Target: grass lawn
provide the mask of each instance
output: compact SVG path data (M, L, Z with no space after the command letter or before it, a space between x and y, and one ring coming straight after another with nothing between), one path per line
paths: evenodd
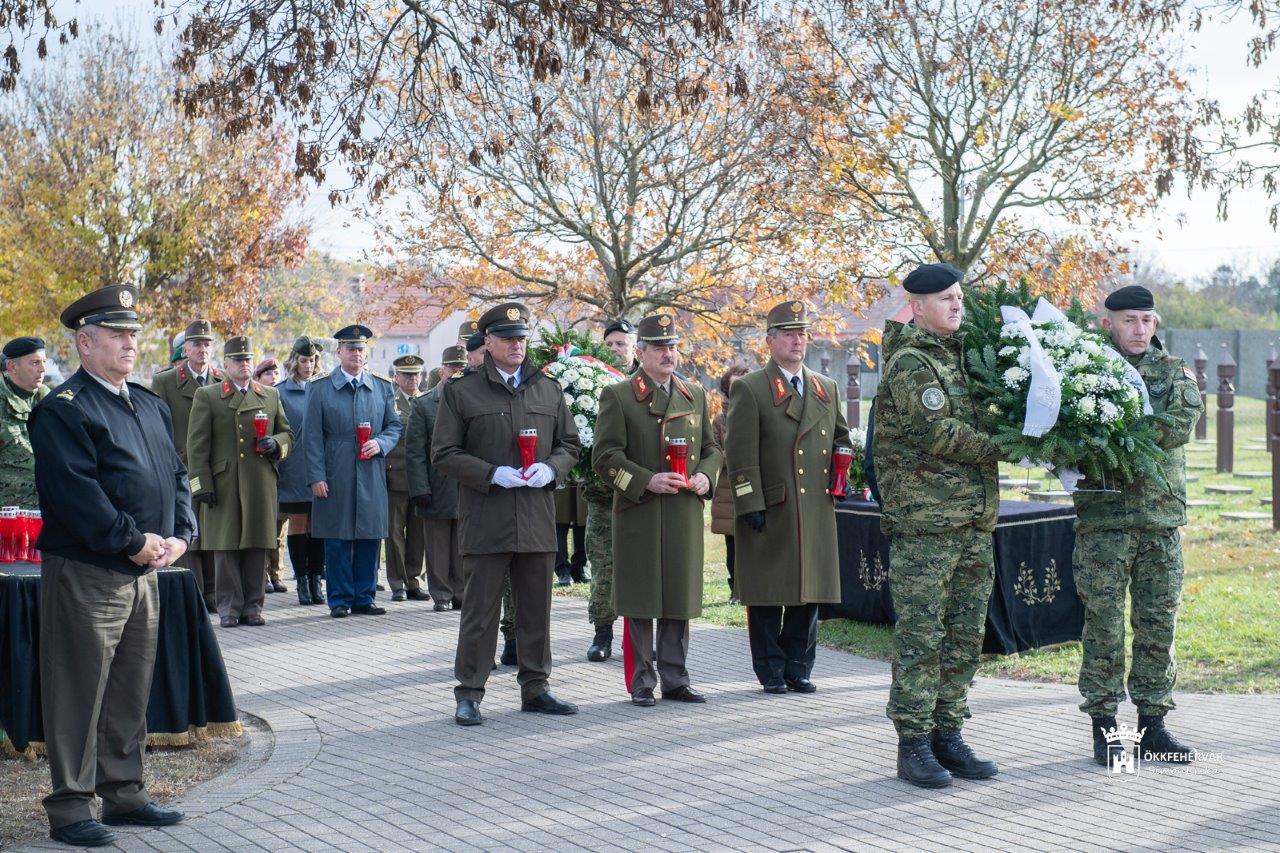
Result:
M1188 475L1199 479L1188 484L1188 500L1214 500L1215 506L1191 508L1184 534L1185 581L1176 642L1179 669L1178 690L1235 693L1280 693L1280 533L1272 533L1269 520L1228 520L1218 514L1227 511L1270 512L1260 501L1271 494L1270 480L1215 473L1215 422L1211 395L1207 442L1188 445ZM1070 643L1011 656L986 656L979 673L984 675L1075 684L1081 655L1079 643ZM745 628L745 609L729 603L723 538L707 532L705 556L704 622ZM1263 448L1264 401L1256 399L1236 398L1234 472L1270 471L1271 457ZM820 625L820 643L877 660L891 657L891 629L845 620L829 620ZM1205 487L1216 485L1246 486L1254 490L1249 495L1207 495ZM1020 483L1026 481L1027 471L1007 465L1002 471ZM1026 498L1022 487L1003 491L1004 499ZM585 597L587 588L577 585L557 593ZM1031 487L1038 489L1042 481L1034 479Z

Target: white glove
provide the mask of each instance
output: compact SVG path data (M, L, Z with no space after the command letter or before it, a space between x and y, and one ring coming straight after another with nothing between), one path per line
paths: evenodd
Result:
M527 481L528 486L535 488L543 488L555 480L555 472L546 463L538 462L526 469Z
M491 481L493 484L503 488L515 488L528 486L529 484L521 475L518 469L508 466L499 466L495 471Z

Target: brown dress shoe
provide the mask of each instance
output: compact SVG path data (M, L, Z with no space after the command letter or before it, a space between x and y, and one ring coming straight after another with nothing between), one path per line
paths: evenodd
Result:
M237 627L240 623L239 619L236 617L229 616L220 618L220 626L224 628Z
M266 620L261 615L255 614L253 615L248 615L241 618L240 623L247 626L262 626L266 624Z

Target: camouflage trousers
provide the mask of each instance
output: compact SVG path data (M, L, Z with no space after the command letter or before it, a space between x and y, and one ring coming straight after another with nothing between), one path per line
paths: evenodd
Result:
M590 600L588 614L592 624L612 624L617 618L612 599L613 571L612 515L612 499L605 501L588 500L585 539L586 551L591 568Z
M1078 684L1084 700L1079 709L1093 716L1113 716L1125 698L1125 618L1126 588L1131 600L1132 660L1128 677L1128 694L1141 714L1162 715L1175 707L1172 696L1177 673L1172 649L1183 578L1183 562L1180 536L1176 528L1152 530L1098 530L1077 532L1074 554L1074 572L1077 591L1085 609L1082 664Z
M902 739L927 735L934 729L960 730L963 725L969 685L978 667L994 573L992 533L969 526L942 533L893 536L890 548L890 583L897 620L894 629L892 679L887 714Z

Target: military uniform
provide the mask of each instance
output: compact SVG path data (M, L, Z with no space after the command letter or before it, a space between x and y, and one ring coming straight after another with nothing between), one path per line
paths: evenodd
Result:
M789 377L773 359L764 368L745 375L733 384L730 394L727 430L735 439L726 450L735 508L735 594L748 609L748 630L755 673L767 692L813 691L810 677L816 654L818 604L840 602L839 560L833 502L828 492L833 452L838 447L850 447L848 431L835 382L804 367ZM804 303L793 301L775 307L767 317L770 330L809 329Z
M293 444L293 433L276 390L249 379L242 390L228 377L219 385L207 385L196 392L190 417L187 445L191 494L195 503L202 505L201 539L215 559L217 609L223 627L265 624L261 616L268 550L276 547L277 481L276 462L288 458ZM224 361L252 358L247 338L229 337L224 346ZM268 417L267 437L257 441L254 418L261 413Z
M652 691L661 681L663 695L673 699L688 695L702 699L690 690L687 668L688 621L701 615L703 583L704 504L711 497L723 456L715 443L704 389L673 375L664 390L643 369L629 380L606 387L601 396L592 457L593 470L613 489L613 602L618 614L624 617L630 666L626 674L627 688L637 704L652 704ZM702 496L687 487L673 494L658 494L647 489L655 473L670 471L666 454L671 440L682 438L688 442L687 477L704 474L710 486ZM674 345L678 340L671 316L655 315L639 322L639 341L656 346ZM653 620L657 620L657 667L655 673Z
M1179 527L1186 525L1185 448L1203 408L1195 376L1183 361L1164 350L1157 338L1142 355L1123 355L1142 375L1154 413L1170 421L1160 426L1158 444L1164 452L1159 464L1163 482L1144 477L1129 483L1104 485L1085 479L1073 496L1077 514L1074 565L1076 587L1085 609L1082 662L1078 683L1083 699L1080 709L1094 718L1111 718L1106 728L1113 726L1118 706L1125 698L1125 589L1131 598L1132 654L1127 691L1142 718L1161 718L1175 707L1173 695L1177 672L1172 650L1183 579L1183 560ZM1125 303L1128 287L1110 296L1107 308ZM1137 310L1155 310L1148 291L1145 299Z
M412 403L420 394L410 398L398 386L393 390L398 417L405 426L402 438L386 456L390 535L385 542L387 575L394 599L429 600L429 594L421 589L423 579L426 544L424 522L413 512L406 467L406 439L410 428L413 409ZM419 375L425 362L419 355L405 355L393 361L393 369L397 372Z
M414 399L404 444L408 487L416 514L424 524L427 547L427 576L428 592L435 601L434 609L440 611L461 606L463 586L462 565L458 547L457 518L458 487L456 481L437 470L430 462L430 448L443 390L439 384L425 394ZM444 353L444 364L459 368L466 363L462 347L448 347ZM456 376L447 381L456 381Z
M882 341L883 375L875 402L873 454L882 503L881 531L892 536L890 548L890 581L895 612L893 676L887 712L899 735L899 775L905 779L902 762L914 750L929 750L929 735L934 734L933 750L938 751L937 730L956 740L964 723L968 689L979 663L988 602L994 577L993 534L998 514L998 446L981 427L966 385L962 335L939 336L914 323L906 325L888 321ZM942 268L925 286L958 284L960 272L946 265L925 265L919 269ZM912 293L935 293L943 290L912 290L910 275L904 283ZM917 754L934 767L945 759Z
M207 384L220 383L225 377L219 368L209 365L204 376L195 375L185 359L173 367L156 373L152 381L151 390L169 406L173 427L173 440L180 458L186 463L186 449L190 415L196 391ZM198 536L179 564L192 571L210 612L216 612L214 558L211 550L206 549ZM207 320L194 320L184 331L184 341L213 340L211 323ZM197 508L197 518L202 527L203 521Z
M147 705L154 668L159 606L155 571L128 558L147 548L146 533L190 541L195 531L185 466L175 450L168 407L145 387L128 382L119 388L82 367L33 409L30 422L43 527L38 545L43 553L40 600L40 656L42 703L52 791L44 800L54 838L79 844L108 844L115 836L93 820L94 793L102 798L104 819L133 821L142 809L158 825L177 822L183 815L151 806L143 781ZM109 286L90 293L62 312L62 324L74 331L93 324L111 329L138 330L135 287Z
M444 385L432 438L432 466L459 484L459 545L466 585L455 667L459 725L481 723L479 709L496 650L501 593L504 580L509 577L513 592L522 708L549 713L574 713L577 709L550 696L548 685L551 663L549 635L551 580L555 551L554 502L551 489L575 464L579 451L578 434L559 385L525 362L511 378L501 375L491 355L486 355L483 368ZM488 338L527 337L529 310L515 302L488 310L478 323ZM526 482L549 481L541 487L520 483L518 433L525 428L537 429L538 477Z
M279 462L277 489L280 515L305 516L307 523L298 531L291 522L286 542L298 587L299 605L321 605L325 602L322 587L325 564L323 538L311 537L309 524L312 506L312 494L307 479L308 473L302 437L305 421L307 392L314 379L304 382L289 375L275 386L280 395L281 405L295 435L294 451ZM294 344L290 355L318 357L323 350L320 344L308 336L300 336Z
M25 509L35 509L38 504L34 473L34 457L28 433L28 422L31 411L49 392L49 387L42 383L32 392L19 387L6 375L0 383L0 506L14 506ZM37 338L17 338L4 346L4 359L20 358L44 349L44 341Z
M403 428L396 411L392 384L365 369L354 379L339 367L326 377L314 381L308 390L303 444L306 456L308 485L327 482L328 498L312 498L312 536L326 540L326 589L332 616L342 618L353 612L379 615L385 611L374 605L380 543L388 534L386 467L383 458L400 439ZM342 346L366 347L373 334L367 327L356 325L339 330L334 336ZM382 452L369 459L358 459L357 424L368 421L372 437Z

